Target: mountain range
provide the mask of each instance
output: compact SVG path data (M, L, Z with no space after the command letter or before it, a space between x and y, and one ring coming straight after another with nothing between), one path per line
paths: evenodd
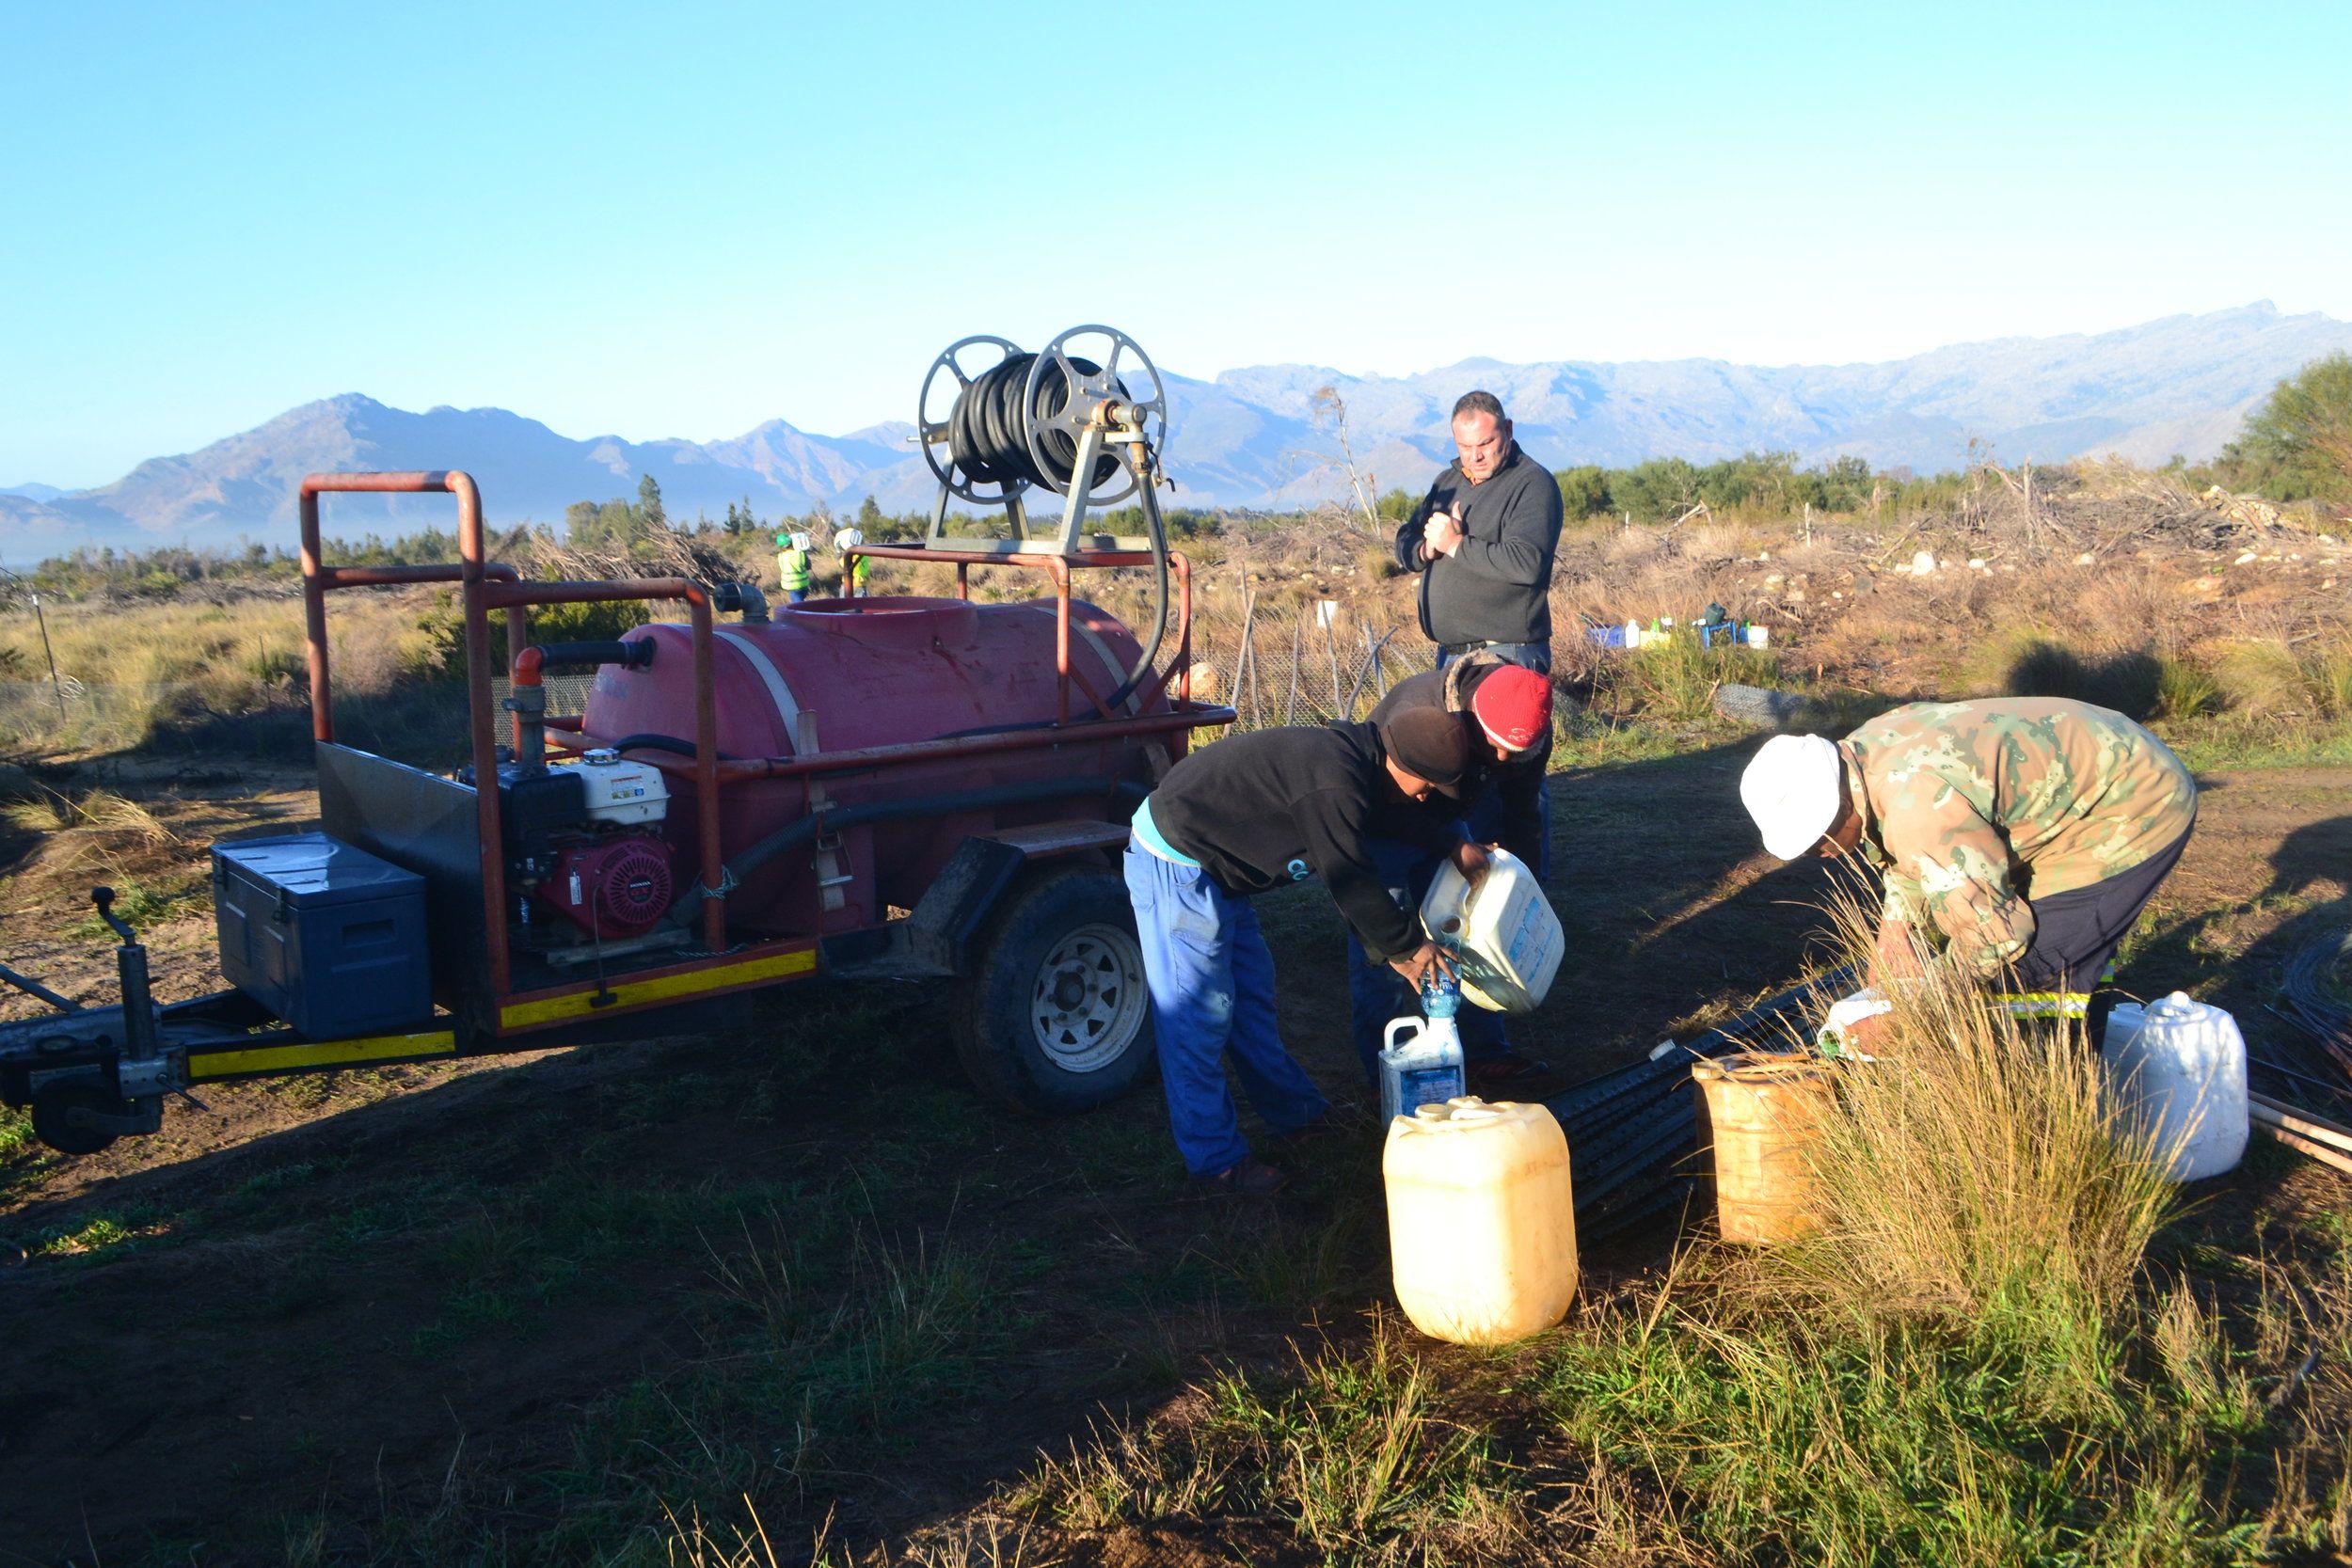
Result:
M1281 509L1336 495L1347 484L1333 427L1317 407L1321 388L1338 392L1356 462L1377 487L1421 488L1451 456L1448 413L1460 392L1483 386L1504 400L1523 448L1549 467L1628 464L1666 454L1705 461L1750 451L1791 451L1809 463L1846 454L1925 472L1963 466L1974 445L2010 463L2113 452L2145 463L2214 454L2279 380L2314 357L2352 348L2352 324L2315 313L2283 315L2268 302L2095 334L1986 341L1869 365L1755 367L1712 360L1509 363L1483 357L1408 376L1351 375L1325 367L1280 365L1229 371L1207 382L1167 374L1173 423L1164 454L1177 504ZM891 513L929 509L938 490L904 423L885 423L831 437L772 420L727 441L575 439L501 408L398 410L355 392L309 404L190 453L148 459L113 483L78 491L30 483L0 490L0 552L21 563L86 545L225 546L244 538L292 543L300 479L321 469L466 468L479 481L493 523L560 520L568 502L634 496L641 474L656 478L674 519L718 515L745 497L761 515L854 507L868 494ZM329 500L328 532L391 531L450 520L444 498Z

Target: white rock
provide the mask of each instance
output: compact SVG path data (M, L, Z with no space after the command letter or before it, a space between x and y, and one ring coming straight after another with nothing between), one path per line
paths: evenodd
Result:
M1968 562L1969 568L1973 570L1986 570L1986 562L1981 558L1970 558Z
M2095 558L2091 552L2081 552L2075 559L2074 564L2081 566L2087 566L2094 563Z
M1931 551L1923 549L1915 553L1911 564L1911 573L1922 577L1931 575L1936 568L1936 559Z
M2258 558L2255 552L2249 551L2242 554L2235 559L2233 564L2242 565L2254 562Z

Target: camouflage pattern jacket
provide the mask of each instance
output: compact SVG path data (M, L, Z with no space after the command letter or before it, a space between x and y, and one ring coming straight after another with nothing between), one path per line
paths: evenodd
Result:
M1913 704L1893 710L1855 729L1841 744L1849 785L1867 810L1864 848L1883 874L1886 917L1937 929L1947 939L1947 958L1962 970L1991 977L2031 947L2036 923L2026 901L2091 885L2137 865L2177 840L2195 821L2196 788L2189 771L2155 736L2118 713L2062 698L1999 698L1974 702Z

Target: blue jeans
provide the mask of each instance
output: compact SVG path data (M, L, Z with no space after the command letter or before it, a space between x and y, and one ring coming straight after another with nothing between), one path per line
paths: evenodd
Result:
M1183 866L1131 842L1124 855L1124 872L1136 917L1152 1004L1158 1055L1174 1140L1190 1175L1207 1178L1230 1169L1248 1155L1224 1069L1228 1055L1245 1094L1268 1127L1279 1134L1307 1126L1326 1115L1329 1104L1280 1043L1276 1019L1273 958L1251 905L1222 891L1200 868Z
M1351 1038L1368 1080L1377 1083L1379 1051L1385 1027L1392 1019L1418 1015L1420 1002L1410 987L1389 965L1372 962L1351 927L1347 936ZM1391 897L1408 911L1417 911L1441 862L1416 847L1377 839L1367 842L1367 850ZM1502 1016L1465 1002L1457 1011L1456 1022L1466 1061L1493 1058L1510 1050Z
M1507 661L1542 673L1549 673L1551 666L1551 651L1549 642L1522 642L1518 643L1493 643L1475 651L1493 655ZM1442 671L1457 658L1468 656L1454 655L1440 645L1436 656L1436 669Z

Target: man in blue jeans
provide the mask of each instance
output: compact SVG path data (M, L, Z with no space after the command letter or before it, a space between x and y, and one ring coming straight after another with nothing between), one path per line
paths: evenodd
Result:
M1457 799L1438 797L1410 812L1439 816L1474 843L1500 845L1532 867L1540 882L1549 875L1549 846L1544 781L1550 751L1552 693L1549 677L1488 653L1475 653L1399 683L1372 713L1375 725L1414 707L1444 713L1464 725L1472 759ZM1418 999L1387 966L1374 963L1351 936L1348 949L1351 1035L1367 1076L1375 1080L1383 1033L1389 1021L1418 1011ZM1482 1093L1517 1090L1544 1066L1512 1051L1502 1015L1466 1006L1457 1016L1470 1086ZM1390 895L1408 910L1418 909L1443 860L1384 823L1368 847Z
M1319 875L1365 951L1415 986L1440 955L1411 916L1390 896L1365 847L1380 814L1458 790L1471 761L1464 727L1445 713L1417 708L1378 726L1367 722L1293 727L1227 736L1188 755L1170 768L1136 814L1124 865L1152 998L1158 1053L1174 1138L1192 1180L1219 1192L1260 1196L1284 1185L1284 1174L1250 1155L1225 1077L1227 1056L1251 1104L1278 1138L1295 1139L1321 1123L1328 1104L1281 1044L1276 1019L1273 960L1249 899L1258 893ZM1484 873L1486 854L1458 839L1441 816L1416 813L1401 825L1434 854L1449 854L1467 876Z

